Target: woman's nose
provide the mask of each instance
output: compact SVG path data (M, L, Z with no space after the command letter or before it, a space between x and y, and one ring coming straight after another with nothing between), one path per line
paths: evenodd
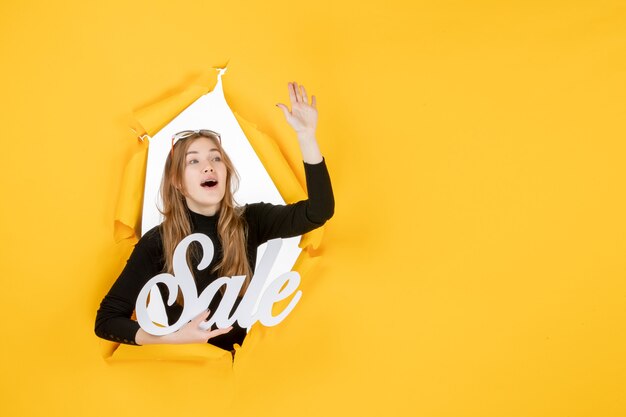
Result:
M204 169L205 174L207 172L212 172L214 171L212 166L210 165L211 164L207 165Z

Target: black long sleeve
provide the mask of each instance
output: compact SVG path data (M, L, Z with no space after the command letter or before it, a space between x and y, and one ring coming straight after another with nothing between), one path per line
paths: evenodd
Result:
M164 261L162 257L162 245L158 226L146 233L137 243L123 270L118 278L102 301L96 317L95 326L95 334L102 338L120 343L135 344L135 335L140 327L138 322L130 319L134 310L137 297L142 288L149 279L161 272L164 267Z
M247 251L251 266L255 265L257 247L270 239L297 236L319 227L332 217L334 210L334 198L327 168L324 160L317 164L304 164L308 191L308 199L293 204L283 205L275 205L264 203L249 204L245 207L244 216L248 229ZM163 249L159 225L144 234L137 243L121 274L102 301L96 316L95 327L95 335L108 340L129 344L136 344L135 335L140 327L138 323L131 318L139 292L149 279L163 271L164 267ZM205 216L187 209L192 225L192 231L206 234L214 243L216 256L208 267L202 271L194 270L199 293L218 277L216 273L210 272L218 261L217 254L221 254L222 246L218 238L217 225L219 215ZM209 343L228 350L232 348L232 343L241 343L246 335L245 329L236 326L229 333L210 339ZM169 314L177 309L177 305L170 307L166 306ZM214 299L214 303L219 303L219 294Z
M304 164L308 195L308 199L286 205L274 205L266 203L259 203L251 204L246 207L246 215L250 229L250 233L254 235L259 245L273 238L286 238L301 235L321 226L334 215L334 198L332 187L325 160L317 164Z

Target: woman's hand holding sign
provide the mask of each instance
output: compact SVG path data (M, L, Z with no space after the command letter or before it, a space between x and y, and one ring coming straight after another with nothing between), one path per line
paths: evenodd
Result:
M210 339L228 332L233 328L232 326L223 329L209 330L204 330L200 328L200 324L208 319L210 311L206 310L177 331L173 333L163 336L155 336L148 333L140 328L136 335L136 343L140 345L169 343L174 344L206 343Z

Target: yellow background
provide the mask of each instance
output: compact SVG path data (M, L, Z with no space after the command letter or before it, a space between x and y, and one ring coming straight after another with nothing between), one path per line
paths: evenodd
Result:
M621 1L499 1L391 2L290 1L66 2L3 1L0 10L2 238L2 320L0 416L272 415L533 416L622 416L626 414L626 214L626 134L623 117L626 110L626 8ZM245 118L278 140L290 161L298 161L297 144L275 103L287 101L286 82L299 81L318 97L320 144L331 173L337 204L315 265L303 273L304 296L290 317L248 350L232 370L221 361L103 360L103 343L92 333L96 309L133 248L130 240L115 244L113 219L124 166L138 147L127 122L133 111L177 91L205 69L229 62L224 84L227 101Z

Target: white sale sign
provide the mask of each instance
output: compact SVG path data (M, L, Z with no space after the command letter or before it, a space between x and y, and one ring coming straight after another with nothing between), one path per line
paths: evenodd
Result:
M274 279L268 279L282 244L282 239L274 239L267 242L267 247L257 266L254 274L241 302L232 316L229 317L246 276L221 277L212 282L200 295L198 293L194 278L186 259L187 248L193 242L199 242L202 247L203 255L197 270L202 270L210 266L214 253L214 247L210 237L200 233L194 233L183 239L176 247L173 258L173 266L174 274L162 273L153 277L144 286L137 297L136 308L137 320L144 331L156 336L161 336L175 332L191 320L207 309L212 299L222 286L227 286L217 310L213 312L209 320L201 324L201 328L207 329L214 324L219 328L226 328L237 322L243 328L250 328L257 320L266 326L274 326L284 320L301 298L302 292L297 290L300 282L300 275L295 270L284 273ZM179 288L183 297L183 311L177 322L165 327L156 325L150 318L147 307L150 290L158 283L166 284L169 292L168 305L174 304ZM272 316L272 308L275 303L288 297L295 294L288 305L276 316Z

